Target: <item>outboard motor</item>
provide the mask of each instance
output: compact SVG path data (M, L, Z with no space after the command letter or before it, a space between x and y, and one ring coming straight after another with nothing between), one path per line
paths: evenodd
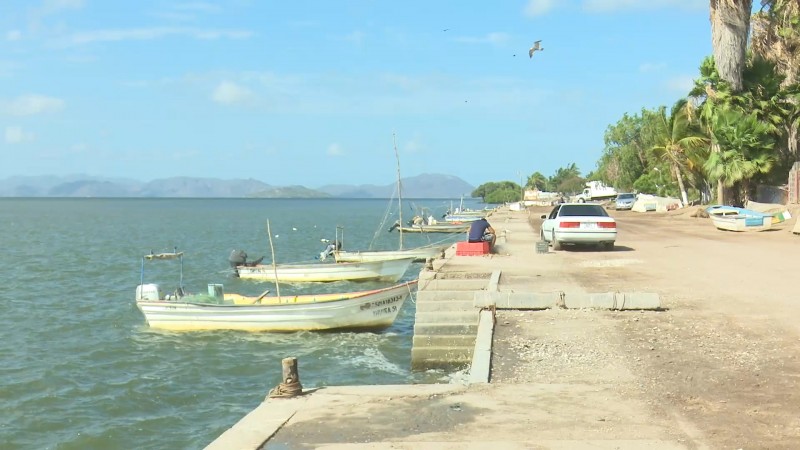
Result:
M329 243L323 251L319 254L318 259L321 261L325 261L329 255L333 255L335 251L341 250L342 244L337 240Z
M229 257L229 262L231 267L235 269L238 266L246 265L247 255L245 251L241 250L233 250Z

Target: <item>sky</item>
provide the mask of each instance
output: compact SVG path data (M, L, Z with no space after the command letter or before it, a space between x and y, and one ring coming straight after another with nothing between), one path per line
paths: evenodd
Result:
M396 146L402 178L431 173L454 175L475 186L492 181L520 181L537 170L547 176L574 162L584 175L595 169L604 147L604 132L626 114L673 103L688 93L703 58L711 54L708 0L499 0L495 1L261 0L0 0L0 177L80 174L145 181L176 176L259 180L275 186L301 185L312 188L330 184L392 184L397 178ZM529 58L528 50L537 39L544 49Z

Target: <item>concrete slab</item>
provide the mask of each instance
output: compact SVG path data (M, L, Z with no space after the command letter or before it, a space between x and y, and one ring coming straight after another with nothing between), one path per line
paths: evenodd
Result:
M473 298L473 306L477 308L484 308L494 306L499 309L529 309L533 310L554 308L558 306L561 299L561 293L557 292L546 292L542 293L530 292L475 292Z
M470 368L469 383L489 383L490 379L492 346L492 337L494 328L495 318L492 310L481 311L472 361Z
M434 385L324 388L312 394L302 410L298 411L285 426L275 434L264 448L268 450L282 449L391 448L480 448L503 449L526 448L559 449L630 449L651 448L660 450L687 449L691 446L681 442L682 436L671 435L663 420L634 400L621 395L614 385L596 385L548 383L517 385L475 384L471 385ZM267 403L258 408L270 408Z
M490 380L494 324L491 310L479 311L489 307L531 309L558 307L621 307L661 305L657 296L644 293L603 293L599 295L585 292L580 279L564 276L563 266L572 264L569 253L535 254L536 231L529 224L527 212L501 211L488 218L495 228L503 232L505 239L492 255L477 257L454 257L455 245L445 251L445 258L432 261L433 270L422 270L416 306L420 313L443 311L444 304L461 310L475 308L474 324L416 323L414 340L427 346L412 348L412 361L426 361L425 366L411 367L415 371L443 367L454 370L453 361L460 361L460 368L472 366L467 377L470 384L457 384L326 387L294 399L268 399L208 447L275 450L332 449L558 449L650 449L663 450L698 448L697 442L673 431L669 418L658 415L635 395L635 389L625 389L626 378L612 367L595 368L607 376L561 383L555 378L538 383L504 384Z

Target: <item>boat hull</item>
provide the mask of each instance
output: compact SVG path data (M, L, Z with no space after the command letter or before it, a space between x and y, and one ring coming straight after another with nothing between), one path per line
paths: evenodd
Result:
M468 231L471 225L470 223L463 224L447 223L442 224L424 225L418 225L406 227L402 227L402 231L405 233L459 233Z
M758 216L724 215L718 216L712 215L711 218L716 228L726 231L744 232L749 231L764 231L770 229L773 223L773 219L772 215Z
M764 231L770 229L775 222L773 214L764 213L757 211L736 207L721 205L713 205L706 209L715 227L719 230L740 232L751 231Z
M337 262L358 262L377 261L408 257L412 257L415 262L424 261L429 258L437 258L446 247L441 246L419 248L402 250L374 251L338 251L334 252L334 257Z
M137 307L144 314L146 321L151 328L175 331L225 330L280 332L337 330L355 330L374 331L384 329L392 325L406 300L418 282L412 281L383 289L340 294L271 297L263 298L260 303L252 304L258 298L229 294L224 295L224 304L192 303L189 296L177 301L157 300L136 300Z
M243 266L237 266L235 270L240 278L270 281L287 282L324 282L347 281L362 281L377 280L395 282L402 278L414 258L408 257L387 260L329 264L308 264L294 265L290 264Z

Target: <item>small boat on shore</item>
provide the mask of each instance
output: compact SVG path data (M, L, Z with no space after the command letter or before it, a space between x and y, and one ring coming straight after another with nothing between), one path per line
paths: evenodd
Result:
M417 281L411 281L380 289L338 293L326 293L301 295L267 296L268 291L259 296L247 296L224 292L223 284L209 284L207 293L193 294L187 293L183 286L183 253L175 252L152 257L145 256L142 261L142 280L136 289L135 302L151 328L179 331L198 330L233 330L278 332L334 330L376 331L391 326L405 301L416 287ZM179 284L173 293L164 293L158 284L144 282L144 264L146 260L179 260L181 268Z
M765 213L760 212L737 207L720 205L714 205L707 208L706 211L717 229L728 231L742 232L751 231L764 231L770 229L773 224L774 218L773 214Z

